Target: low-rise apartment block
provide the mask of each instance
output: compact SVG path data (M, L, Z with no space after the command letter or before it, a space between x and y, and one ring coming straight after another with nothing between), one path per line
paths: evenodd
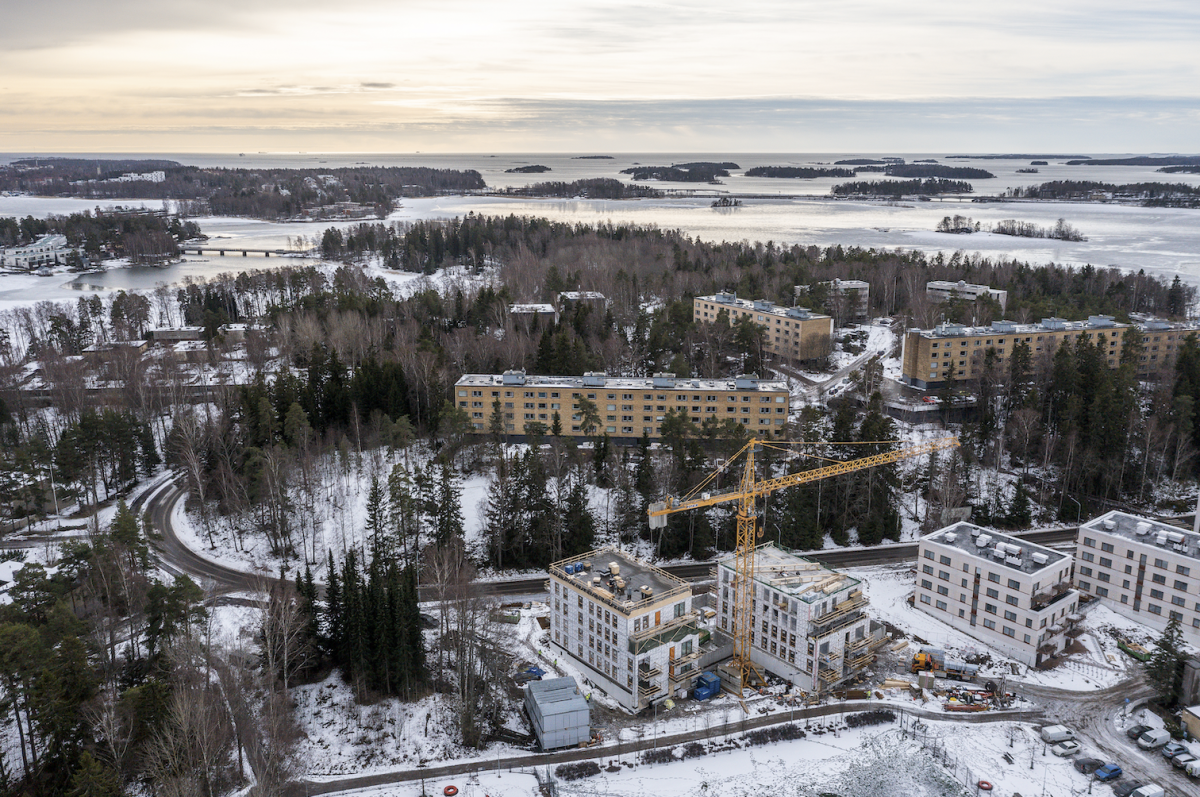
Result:
M731 293L719 293L714 295L695 297L694 302L694 318L696 322L715 322L722 311L726 312L731 324L745 316L765 330L764 350L789 361L800 362L810 361L828 356L832 350L833 334L833 320L831 316L813 313L805 308L798 307L784 308L765 300L747 301Z
M1071 555L1007 535L989 531L963 521L920 538L914 607L1032 667L1061 652L1071 642L1066 633L1081 618L1077 613L1079 594L1070 586L1073 561Z
M838 326L851 322L862 322L870 316L870 284L864 280L836 279L818 283L817 286L825 288L827 292L825 306ZM797 301L810 290L809 286L796 286L794 290Z
M0 250L0 267L32 271L37 269L63 263L72 249L68 244L67 239L64 235L52 234L40 236L34 243Z
M697 675L697 662L700 657L700 633L697 613L693 611L691 588L687 582L611 547L550 564L550 640L606 694L632 713L686 690Z
M1185 640L1194 645L1200 645L1200 534L1158 521L1119 511L1112 511L1082 525L1077 538L1075 584L1080 591L1098 598L1118 613L1157 630L1163 630L1172 617L1178 617Z
M827 691L862 674L885 639L881 625L872 622L865 611L869 603L859 580L767 543L754 551L755 590L752 604L751 661L760 668L790 681L808 694ZM733 585L736 578L736 556L723 560L718 567L717 605L719 629L731 635L737 606Z
M943 280L928 281L926 290L928 299L932 302L941 303L955 299L974 301L980 298L986 298L997 302L1000 306L1002 314L1006 309L1007 301L1007 291L993 288L985 285L967 283L962 280L955 282Z
M519 324L523 324L528 328L536 324L543 327L552 325L558 321L558 312L553 304L543 303L531 303L529 304L513 304L508 307L508 314L513 321Z
M945 323L928 330L909 329L904 336L902 363L902 378L905 383L921 389L937 389L953 382L974 380L982 376L987 350L994 350L996 366L1006 375L1014 347L1022 342L1029 347L1033 372L1050 367L1055 349L1064 342L1085 338L1100 347L1108 367L1117 367L1123 350L1124 334L1131 325L1115 322L1111 316L1091 316L1088 320L1072 322L1057 318L1045 318L1038 324L1021 324L1010 321L997 321L986 327L975 327Z
M720 380L680 379L667 372L649 377L611 377L601 373L588 373L582 376L527 376L523 371L508 371L501 375L466 374L455 385L456 405L468 413L476 433L487 431L496 401L500 402L506 433L523 435L528 424L539 423L550 429L557 414L564 434L576 437L607 434L614 438L639 439L644 433L652 439L658 439L666 412L684 412L698 426L710 418L735 421L757 436L777 435L788 421L789 391L785 381L762 380L752 375ZM594 429L585 428L580 408L581 398L594 403L601 423Z

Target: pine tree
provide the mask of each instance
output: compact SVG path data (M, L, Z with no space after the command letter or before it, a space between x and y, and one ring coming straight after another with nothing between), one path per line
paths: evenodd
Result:
M328 558L326 592L325 633L325 649L335 663L343 663L342 653L344 649L343 606L343 595L338 572L334 564L332 552L328 552Z
M565 530L561 556L570 557L590 550L594 546L595 528L595 520L590 511L586 486L582 478L577 477L572 480L563 515L563 526Z
M1178 702L1182 685L1181 665L1185 655L1179 617L1177 613L1172 613L1168 623L1156 645L1156 649L1144 666L1147 675L1158 695L1159 702L1168 707L1174 706Z
M1031 504L1022 482L1018 481L1012 501L1007 514L1007 524L1009 528L1018 529L1024 529L1030 527L1032 520Z
M366 529L369 539L373 558L386 558L390 553L385 537L387 525L385 517L384 493L377 476L372 476L367 503Z
M439 480L436 498L436 512L435 541L440 545L444 545L454 538L462 535L464 530L461 503L461 489L449 463L441 462Z

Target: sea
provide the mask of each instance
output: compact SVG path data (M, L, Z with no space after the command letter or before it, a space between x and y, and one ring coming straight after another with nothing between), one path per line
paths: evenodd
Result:
M848 178L781 179L745 177L744 171L756 166L831 166L838 160L893 157L986 169L996 178L971 181L976 195L998 195L1006 189L1056 180L1090 180L1114 183L1177 182L1200 186L1200 174L1158 174L1153 167L1066 165L1067 159L1090 154L1094 158L1125 157L1119 153L1030 153L1023 157L986 158L964 153L595 153L551 154L303 153L264 152L217 154L62 154L66 157L154 157L202 167L332 169L362 165L476 169L490 188L520 187L539 182L605 177L631 181L622 171L636 165L668 165L693 161L731 162L739 166L717 184L645 181L671 194L661 199L614 200L513 198L484 195L461 195L403 200L388 222L460 217L470 214L538 216L564 222L655 225L707 241L742 241L825 247L836 245L950 254L956 251L993 258L1013 258L1032 263L1108 266L1182 279L1200 286L1200 209L1144 208L1117 204L1050 202L975 203L968 197L919 202L833 200L830 187ZM165 268L125 268L78 276L41 278L7 275L0 279L0 306L40 299L71 298L93 290L141 290L231 271L280 267L287 259L205 255ZM254 248L301 248L331 226L348 227L351 223L274 223L236 218L198 218L211 243ZM1088 238L1080 243L985 234L960 235L937 233L934 228L943 217L958 214L987 226L1008 218L1048 227L1063 218ZM0 197L0 215L43 217L118 203L24 195ZM49 153L0 153L0 164L27 157L54 157ZM536 164L551 169L543 174L510 173L506 170ZM126 206L162 207L162 200L120 200ZM740 207L713 207L714 198L739 198ZM880 174L863 174L854 179L885 179ZM1031 166L1033 159L1049 161L1047 165ZM1036 174L1017 171L1036 168Z

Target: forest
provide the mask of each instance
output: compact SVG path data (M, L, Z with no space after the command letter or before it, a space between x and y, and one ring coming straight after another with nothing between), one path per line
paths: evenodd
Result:
M811 179L821 177L851 177L855 176L855 170L838 168L796 167L790 166L761 166L748 169L744 175L748 177L793 178Z
M839 184L831 187L831 193L836 196L860 195L899 198L908 195L935 195L957 193L973 193L973 188L969 182L934 177L926 179L877 181L859 181Z
M995 178L994 174L985 170L971 167L959 167L921 163L911 164L891 164L885 167L885 175L901 178L946 178L962 180Z
M486 185L478 172L420 167L378 167L370 166L309 169L262 168L254 169L201 168L170 161L123 161L64 158L21 159L0 167L0 191L20 191L46 195L70 196L108 200L128 198L185 200L186 216L231 215L270 220L290 219L320 207L346 201L375 208L381 217L391 211L397 199L407 196L425 196L485 189ZM124 172L140 173L164 170L165 178L162 182L111 180Z
M551 168L543 165L528 165L524 166L515 167L505 170L505 173L543 173L551 171L553 170Z
M98 207L94 212L88 211L61 216L13 218L0 216L0 247L27 245L45 234L63 234L71 247L81 249L91 263L96 266L110 257L125 257L136 263L148 263L179 255L179 243L204 238L198 223L163 213L142 211L102 210ZM83 267L82 261L66 265Z
M753 324L695 323L690 297L724 289L789 305L796 287L837 278L871 280L870 315L897 318L900 328L931 325L941 317L985 323L1000 318L988 304L929 303L925 281L963 279L1007 290L1013 320L1146 313L1182 318L1196 290L1137 272L992 260L974 255L701 241L676 231L610 223L570 225L532 217L473 217L406 224L363 223L321 235L323 254L337 265L246 272L154 291L0 310L0 504L7 528L72 503L89 532L49 566L25 567L0 612L0 670L14 743L0 763L15 794L111 795L138 788L157 794L217 794L243 783L245 761L253 761L260 783L283 783L297 732L288 692L336 671L360 701L444 693L455 700L460 743L481 746L500 726L483 631L487 618L466 589L476 569L530 568L618 540L652 557L706 559L734 547L734 521L728 509L674 516L664 530L649 530L646 503L687 491L743 443L739 425L695 424L680 414L663 418L661 443L619 446L602 434L580 441L537 423L508 436L496 406L485 407L482 434L452 401L452 385L462 373L607 371L612 374L722 377L774 367ZM1138 384L1135 363L1152 342L1129 332L1119 368L1086 340L1039 354L1017 347L1002 368L993 356L978 386L979 412L960 427L961 449L905 467L875 468L778 493L763 505L765 537L802 550L855 541L868 545L898 538L902 525L937 526L943 508L971 507L974 521L1007 529L1092 513L1110 504L1156 507L1177 480L1196 477L1200 447L1200 342L1184 339L1173 371L1155 384ZM201 535L229 528L232 546L264 539L287 576L265 585L259 640L226 653L207 646L209 616L199 587L185 579L166 579L148 563L149 530L129 491L165 465L182 475ZM772 473L808 468L884 450L901 434L878 395L883 365L875 359L841 400L797 410L783 436L811 444L800 459L767 448L761 466ZM122 389L101 396L88 390L75 353L93 342L138 339L151 322L185 320L207 328L206 359L235 350L219 333L223 321L247 322L247 383L218 386L198 404L182 389L193 376L168 357L154 362L107 350L91 361ZM581 304L554 323L526 325L505 312L511 302L549 301L565 290L601 291L610 302L601 313ZM319 524L345 512L339 485L362 487L365 510L346 546L331 545ZM54 398L53 412L27 398L20 386L35 359ZM417 582L449 610L426 628L414 609ZM483 483L481 506L463 505L466 479ZM385 262L419 277L401 285L380 275ZM469 540L465 514L476 510L479 529Z
M1095 194L1109 195L1115 198L1139 199L1143 206L1186 207L1200 207L1200 187L1179 183L1174 184L1151 182L1116 184L1092 181L1059 181L1007 189L1004 195L1016 198L1035 199L1057 199L1088 200Z
M1076 242L1087 241L1086 237L1077 229L1063 219L1059 219L1053 226L1045 227L1029 222L1007 219L998 222L990 226L988 231L997 234L1034 238L1044 238ZM981 222L957 214L944 217L935 227L936 232L946 233L967 234L978 232L983 228Z
M506 187L503 191L504 195L573 198L577 197L599 199L656 198L664 194L660 191L651 187L625 183L613 178L587 178L569 182L555 181L541 182L522 187Z
M668 166L653 166L637 165L621 171L622 174L630 174L634 180L655 180L677 182L713 182L719 177L728 177L730 169L741 168L734 162L690 162L675 164Z

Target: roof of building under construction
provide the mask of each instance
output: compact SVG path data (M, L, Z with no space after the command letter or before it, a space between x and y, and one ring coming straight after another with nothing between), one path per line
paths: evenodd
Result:
M782 549L773 543L766 543L755 548L754 574L755 580L779 592L809 603L821 600L836 592L858 585L860 580L831 569L817 562ZM736 570L736 557L732 556L719 563L728 570Z
M614 548L604 548L565 560L550 565L550 572L557 577L566 580L578 588L619 604L632 606L643 601L652 601L677 590L688 588L688 582ZM586 565L579 572L569 573L565 569L567 564L579 564ZM643 587L648 588L648 592L643 592ZM618 587L617 576L621 580Z

